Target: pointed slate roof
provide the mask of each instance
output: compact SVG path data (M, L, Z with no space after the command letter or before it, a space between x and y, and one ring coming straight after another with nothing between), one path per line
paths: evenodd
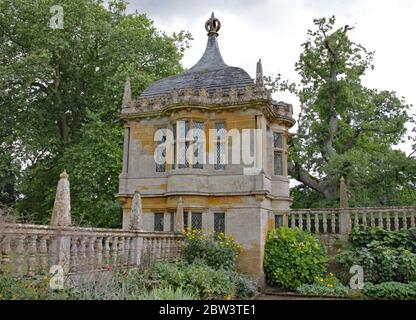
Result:
M243 89L247 86L254 86L254 81L250 77L247 72L240 68L228 66L223 60L220 51L217 39L219 29L221 25L218 19L212 14L211 18L207 21L205 27L208 32L208 39L206 48L204 54L194 66L182 74L168 77L155 82L141 94L141 98L153 98L157 96L161 96L173 90L183 90L188 88L197 89L206 88L211 95L217 89L223 89L225 92L231 88Z

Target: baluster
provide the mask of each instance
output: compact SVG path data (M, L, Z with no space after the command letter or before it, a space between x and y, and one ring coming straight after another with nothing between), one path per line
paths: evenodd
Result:
M390 213L388 210L386 213L386 227L389 232L391 230L391 226Z
M35 235L29 237L28 248L28 254L29 252L28 261L28 276L34 276L35 274L36 263L37 245L37 236Z
M163 238L163 242L162 246L163 250L163 259L165 259L165 261L168 257L168 253L167 248L168 238L166 237L167 238Z
M16 276L20 277L23 273L24 257L24 251L25 253L24 246L25 236L18 236L16 242L16 250L15 248L16 255L15 268Z
M335 234L336 232L336 216L334 212L332 212L331 217L331 233Z
M379 222L378 220L378 226L382 228L384 228L383 218L383 214L381 210L380 212L379 210L378 217Z
M303 215L304 214L300 213L298 215L298 224L300 229L303 230Z
M410 220L411 228L415 228L415 213L414 211L410 209L409 212Z
M163 260L164 250L164 238L160 238L158 239L159 241L159 259Z
M95 249L96 247L95 253L96 251L96 265L97 269L102 269L103 261L103 239L102 237L98 237L96 240Z
M399 220L398 213L396 210L394 213L394 222L395 230L399 230Z
M105 237L104 242L104 256L105 264L110 264L110 256L111 258L110 251L110 237Z
M95 266L95 258L94 247L95 237L88 237L87 240L87 261L88 269L90 270L94 270Z
M373 212L371 210L370 215L370 224L372 228L375 227L375 220Z
M315 234L319 234L320 232L319 217L319 213L320 212L314 214L315 232Z
M323 229L323 233L325 233L326 234L328 230L327 225L328 227L327 220L327 214L326 212L322 212Z
M118 262L118 239L117 237L113 237L113 241L111 249L112 249L112 264L115 266L117 266Z
M86 270L87 265L86 246L86 238L82 236L80 238L79 257L78 265L78 269L83 271Z
M167 239L166 247L167 253L167 260L170 260L172 257L172 238L170 237L168 238Z
M5 235L2 240L1 245L2 243L1 251L2 257L1 261L1 265L2 267L6 267L9 265L10 261L11 246L10 243L10 236L6 235Z
M130 244L130 237L125 237L124 246L124 264L127 268L129 266L129 262Z
M120 266L122 267L124 263L124 237L119 237L118 250L119 267Z
M359 219L358 212L354 212L354 227L358 226L359 224Z
M76 271L78 270L78 264L79 260L78 255L78 237L74 236L71 237L70 257L70 270L75 272Z
M160 259L160 238L157 237L153 239L154 243L155 253L155 259L158 260Z
M365 229L366 227L367 229L367 213L368 212L364 211L362 213L362 223Z
M401 211L403 212L402 215L403 225L403 229L407 229L408 225L407 227L407 217L406 210Z
M291 214L291 227L294 228L296 227L295 214Z
M134 244L135 242L135 237L131 237L130 240L129 251L130 249L129 258L129 265L134 266L135 266L135 256L136 254L135 249L136 249ZM144 245L144 239L143 241L143 247ZM136 253L139 254L141 253Z
M307 231L310 232L311 232L311 224L310 213L307 213L306 216L306 223Z
M149 249L150 247L149 254L149 259L154 260L158 259L157 258L156 245L156 241L153 237L149 239Z
M46 272L48 271L48 255L47 238L46 236L42 236L40 239L39 243L40 261L40 263L41 271Z

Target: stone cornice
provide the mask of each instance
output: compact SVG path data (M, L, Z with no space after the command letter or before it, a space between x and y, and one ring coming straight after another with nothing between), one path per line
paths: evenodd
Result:
M202 110L207 112L212 111L219 111L246 108L257 108L268 117L274 119L278 119L287 122L290 127L294 125L295 121L292 116L293 112L292 105L281 102L276 103L272 99L269 92L263 87L255 87L247 86L242 90L232 88L227 90L217 89L214 93L209 94L208 90L204 88L197 90L190 88L183 90L174 90L162 96L159 96L152 99L144 98L129 102L123 105L121 114L121 118L130 120L133 119L148 118L166 116L175 111L189 108Z

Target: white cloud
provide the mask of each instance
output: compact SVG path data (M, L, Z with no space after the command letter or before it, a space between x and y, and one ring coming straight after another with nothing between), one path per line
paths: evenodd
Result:
M368 50L375 51L375 70L368 73L364 79L365 85L379 89L395 90L400 96L405 96L408 103L416 104L416 94L413 77L416 73L416 59L414 59L416 44L414 33L416 29L416 1L410 0L385 1L381 0L308 0L263 0L257 1L239 0L224 1L218 0L204 1L176 0L172 1L130 0L129 10L137 10L145 13L154 20L157 27L170 33L184 29L190 31L193 35L192 48L187 51L183 59L184 66L188 68L198 61L205 48L206 42L206 33L203 25L213 10L222 23L219 39L220 48L225 62L230 65L242 67L254 78L256 60L262 58L264 74L270 75L280 73L285 77L294 80L298 79L293 66L299 57L301 43L305 40L307 28L313 28L313 18L335 15L340 26L347 24L355 27L351 34L353 40L365 46ZM288 94L279 94L276 99L285 100L293 104L297 115L297 100ZM408 153L412 150L409 142L398 147Z

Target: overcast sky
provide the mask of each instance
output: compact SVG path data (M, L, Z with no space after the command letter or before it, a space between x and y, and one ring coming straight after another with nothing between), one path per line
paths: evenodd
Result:
M361 44L371 51L375 51L375 71L369 71L363 80L366 86L380 89L395 90L399 96L405 96L407 103L416 105L415 75L416 71L415 51L416 47L416 1L412 0L262 0L213 0L207 1L185 0L130 0L128 11L136 10L140 13L145 13L153 20L158 28L169 33L181 30L190 31L194 38L182 61L184 66L189 68L197 62L205 49L207 36L203 25L213 11L222 24L218 40L223 58L228 65L242 67L254 78L256 61L262 58L264 75L274 75L281 73L283 77L292 80L298 79L293 66L298 58L301 50L300 45L305 41L307 29L313 28L313 18L335 15L339 26L349 25L356 27L350 34L353 41ZM289 95L279 93L273 97L277 100L284 100L293 104L297 117L298 105L297 99ZM399 147L407 153L411 150L410 142Z

